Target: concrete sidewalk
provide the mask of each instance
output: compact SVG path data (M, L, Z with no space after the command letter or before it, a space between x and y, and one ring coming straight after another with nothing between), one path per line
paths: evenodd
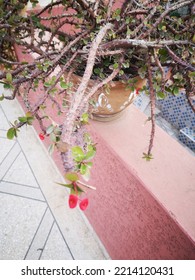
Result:
M57 182L63 182L63 178L43 145L32 127L23 127L20 131L17 139L9 140L6 137L6 132L9 127L9 121L13 122L20 116L24 115L18 101L2 101L0 104L0 259L19 260L26 259L37 260L41 259L54 260L65 259L63 260L76 259L108 259L109 256L85 217L79 209L69 209L67 201L69 195L66 189L54 183Z

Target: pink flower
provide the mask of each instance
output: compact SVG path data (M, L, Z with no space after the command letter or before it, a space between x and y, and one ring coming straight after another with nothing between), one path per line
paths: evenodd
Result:
M78 196L71 194L70 193L69 200L69 207L71 208L75 208L77 205L78 200Z
M87 208L89 203L88 198L86 198L82 200L79 205L80 209L83 211Z
M141 92L138 92L142 89L141 88L137 88L136 91L136 95L137 95Z
M40 140L42 140L42 142L45 138L44 134L40 133L39 136Z

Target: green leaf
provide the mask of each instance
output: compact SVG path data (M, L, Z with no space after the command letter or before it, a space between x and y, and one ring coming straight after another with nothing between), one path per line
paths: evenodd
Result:
M86 174L86 173L88 169L88 168L85 164L81 164L80 171L80 172L82 175Z
M51 125L47 127L46 132L47 134L51 134L53 132L54 128L54 127L51 123Z
M10 141L11 140L16 136L17 138L17 135L16 128L13 127L11 128L7 131L7 137Z
M66 184L60 183L56 183L56 184L69 188L73 188L73 184Z
M71 148L73 159L74 157L74 160L78 162L83 160L85 157L85 155L81 147L77 146Z
M195 77L195 72L191 72L187 75L189 75L189 77Z
M3 93L0 97L0 101L3 101L4 100L4 96Z
M160 99L164 99L166 96L164 92L157 92L157 97Z
M119 66L118 63L115 63L113 66L114 69L118 69Z
M138 73L141 78L144 79L146 75L147 66L143 65L145 66L141 66L143 67L139 68Z
M149 154L143 153L143 157L141 157L147 161L151 161L149 160L153 159L152 154Z
M78 173L73 173L69 172L65 174L65 179L66 179L72 182L75 182L79 180L79 178L77 174Z
M27 117L23 116L25 117L18 117L18 120L22 123L26 123L27 121Z
M99 68L94 68L94 72L97 76L98 75L101 73L101 69Z
M9 71L6 75L6 79L10 84L12 81L12 75Z
M46 87L50 87L51 85L51 83L49 82L45 82L44 85Z
M51 133L50 136L50 138L52 142L56 142L56 137L55 133Z
M49 154L52 155L54 151L55 147L55 144L51 144L48 149Z
M87 181L90 179L90 172L89 168L88 168L83 176L82 174L82 176L86 182Z
M94 165L93 164L92 162L86 162L85 164L90 168Z
M122 66L125 68L129 68L130 66L129 62L127 61L123 63L122 62Z
M33 115L32 117L27 117L27 123L28 125L32 125L34 119Z
M69 87L69 86L66 82L62 81L60 83L61 88L66 89L70 88Z
M13 87L9 84L4 83L4 89L11 89Z
M173 89L173 94L176 95L179 93L179 88L175 86Z
M71 189L71 190L70 194L79 195L83 194L81 193L85 191L77 185L76 190L75 190L73 186Z
M89 119L89 117L88 113L83 113L81 117L81 120L82 124L87 124Z
M90 151L88 151L85 156L85 160L90 160L95 156L96 152L97 151L92 150Z

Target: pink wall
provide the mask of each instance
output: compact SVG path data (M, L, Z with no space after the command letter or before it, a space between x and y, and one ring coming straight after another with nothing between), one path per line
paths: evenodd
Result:
M90 199L91 207L86 213L89 220L94 227L109 253L112 259L195 259L195 244L187 234L170 214L160 200L155 199L154 194L150 192L142 181L143 177L138 178L135 174L135 171L122 160L99 131L105 124L98 124L98 130L94 124L93 135L94 139L98 143L97 150L98 151L90 183L97 187L97 192L90 192ZM110 138L118 137L115 133L110 133ZM134 149L140 148L134 143ZM163 177L159 176L159 181L163 181ZM126 135L125 130L121 136ZM127 155L129 150L126 150ZM139 112L137 112L136 118ZM130 158L129 162L132 162ZM141 166L139 171L141 172ZM164 187L162 183L161 187Z

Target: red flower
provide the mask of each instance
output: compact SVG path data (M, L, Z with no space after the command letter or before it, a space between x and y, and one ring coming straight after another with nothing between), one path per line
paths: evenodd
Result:
M82 200L79 205L80 208L83 212L88 206L88 202L89 204L88 198L86 198Z
M69 197L69 207L71 208L75 208L77 205L78 200L78 196L71 194Z
M39 136L40 140L42 140L42 142L45 138L44 134L40 133Z
M141 88L137 88L136 91L136 95L137 95L141 92L138 92L142 89Z

